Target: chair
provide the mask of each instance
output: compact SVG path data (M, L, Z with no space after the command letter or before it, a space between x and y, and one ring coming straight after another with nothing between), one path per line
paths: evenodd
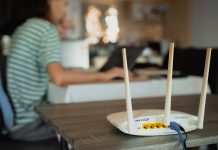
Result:
M3 87L2 80L1 69L0 72L0 113L2 117L2 125L6 130L7 128L7 130L11 128L14 122L14 115L13 110L9 101L8 96L7 96Z
M0 130L5 129L7 130L11 128L14 122L14 115L12 107L9 101L8 94L7 96L6 89L6 63L6 57L2 55L2 51L1 46L0 44L0 110L1 122L1 126Z

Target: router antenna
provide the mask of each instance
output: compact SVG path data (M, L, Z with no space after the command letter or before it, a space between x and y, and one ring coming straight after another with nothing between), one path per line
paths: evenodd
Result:
M205 63L204 72L202 87L201 93L200 102L198 113L197 128L199 129L203 129L204 118L205 110L206 101L207 87L208 82L209 70L210 65L211 51L213 49L209 48L207 50Z
M173 67L173 63L174 47L174 43L170 43L169 46L169 53L168 68L167 80L166 89L165 105L165 118L164 122L166 126L169 126L170 124L170 120L171 104L171 93L172 79Z
M131 95L130 90L129 79L128 72L127 61L126 52L126 48L124 48L122 49L123 63L124 72L125 86L125 90L126 102L126 106L128 118L126 119L128 119L127 124L128 128L128 132L131 133L133 132L134 126L133 114L132 107Z

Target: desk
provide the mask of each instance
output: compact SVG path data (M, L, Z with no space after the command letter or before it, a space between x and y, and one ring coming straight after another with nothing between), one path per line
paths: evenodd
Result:
M48 100L52 103L69 103L74 102L74 103L78 102L99 101L111 100L124 99L125 95L125 88L124 81L121 80L117 81L103 82L93 83L79 84L71 85L65 88L59 87L51 83L49 84L48 93ZM139 98L150 97L165 96L166 90L166 78L157 78L155 79L130 81L131 93L132 98ZM172 85L172 95L180 95L199 94L201 93L202 77L192 76L180 78L173 78ZM210 89L208 85L208 93L210 93Z
M109 101L93 102L70 104L58 104L37 108L37 111L40 115L49 125L55 129L57 133L61 134L67 142L71 144L74 149L80 149L84 150L88 149L95 150L103 150L126 149L131 150L135 149L167 150L181 149L177 135L148 137L142 137L127 135L119 131L106 120L106 116L109 114L121 111L125 111L125 100L118 100L116 101ZM187 144L188 147L194 147L209 144L218 143L218 108L217 110L218 102L218 95L208 95L207 100L204 130L196 130L188 133ZM172 109L197 115L199 100L200 95L190 95L188 96L178 96L172 97ZM164 97L160 97L156 98L133 100L133 109L163 109L164 105Z

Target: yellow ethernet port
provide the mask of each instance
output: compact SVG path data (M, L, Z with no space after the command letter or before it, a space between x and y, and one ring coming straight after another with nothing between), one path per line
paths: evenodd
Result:
M155 122L157 123L144 123L142 126L143 129L151 129L162 128L166 128L166 127L163 123L159 122Z
M151 127L150 123L145 123L147 124L143 124L143 128L146 129L151 129Z
M151 123L151 127L152 129L157 128L157 127L156 123Z
M156 124L157 128L166 128L166 127L163 123L159 122L157 123Z

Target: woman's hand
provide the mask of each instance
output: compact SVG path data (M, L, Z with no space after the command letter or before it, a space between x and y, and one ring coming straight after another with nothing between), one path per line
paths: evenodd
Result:
M111 69L107 71L106 70L103 74L103 78L102 76L103 80L111 80L115 78L124 78L124 72L123 68L121 68L115 67ZM133 73L131 72L129 72L129 79L132 79L133 77Z

